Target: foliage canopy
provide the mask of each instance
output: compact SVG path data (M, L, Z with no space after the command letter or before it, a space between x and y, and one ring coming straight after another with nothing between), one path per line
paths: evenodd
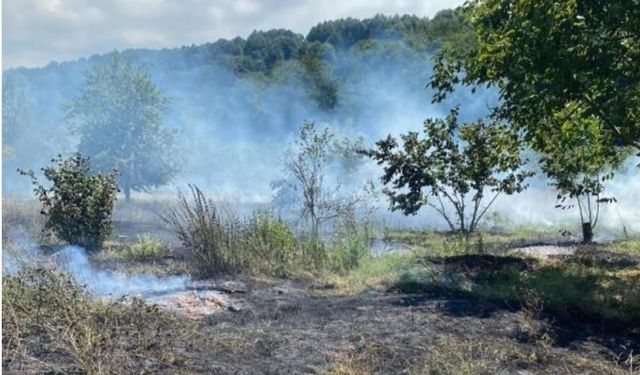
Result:
M95 174L91 169L90 160L77 153L66 159L60 155L52 160L54 165L43 168L44 176L53 184L48 188L40 184L34 172L20 170L20 173L31 178L36 196L43 205L41 213L45 216L45 229L53 231L59 238L71 244L81 246L89 250L96 250L112 231L112 220L111 216L117 190L116 183L116 171Z
M525 162L520 155L522 147L517 134L508 131L507 127L498 123L486 123L480 120L476 122L458 124L458 109L453 109L446 119L429 119L425 121L424 132L426 138L420 139L418 132L410 132L401 136L402 143L390 136L376 143L376 148L364 152L384 167L383 182L393 188L383 190L391 200L391 210L400 210L407 215L416 213L425 205L432 207L445 219L452 231L473 232L488 209L501 193L512 194L520 192L527 187L523 181L533 173L521 169ZM483 204L483 198L491 193L488 204Z
M475 0L468 3L465 10L468 20L475 32L475 42L462 48L451 46L439 51L431 84L437 91L434 100L442 100L458 84L473 86L488 85L497 87L501 100L495 114L526 131L527 138L537 146L549 139L549 132L563 123L564 119L553 115L566 112L568 108L573 108L572 116L579 113L584 119L595 118L602 122L601 135L607 146L630 145L640 150L640 64L640 2L636 0L588 1Z

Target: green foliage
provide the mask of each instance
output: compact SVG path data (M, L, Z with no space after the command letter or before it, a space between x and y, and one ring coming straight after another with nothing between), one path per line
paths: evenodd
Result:
M77 153L65 160L61 155L51 161L57 165L43 168L44 176L52 183L51 187L47 188L39 183L34 171L18 171L31 178L36 196L42 204L42 214L45 218L45 230L51 230L59 238L71 244L78 245L90 250L97 249L112 231L112 212L117 190L116 183L116 172L94 174L91 168L90 160Z
M607 140L603 135L603 128L601 120L594 116L586 116L576 102L566 108L553 116L556 126L550 128L544 142L538 142L537 147L542 153L540 161L542 171L552 180L552 184L558 191L559 208L568 209L574 205L565 203L567 199L574 200L578 205L583 232L583 238L585 242L589 242L598 220L600 204L609 202L613 199L601 197L604 190L604 182L613 177L613 173L622 163L627 155L626 150L618 147L612 148L607 144Z
M138 260L153 260L157 261L162 259L166 255L168 254L168 249L167 245L147 234L145 234L138 237L138 239L129 249L129 257Z
M335 239L331 247L328 251L329 263L333 271L342 272L353 270L360 266L370 255L372 237L371 230L367 222L360 226L355 220L349 220L341 217L336 224L336 229L333 234Z
M176 356L173 352L173 340L189 333L188 327L167 314L161 313L156 306L147 305L140 300L106 302L93 300L85 291L66 275L49 268L26 268L14 275L3 275L2 285L3 369L9 372L109 374L113 373L149 373L171 366Z
M533 303L539 304L544 311L560 319L602 322L613 324L630 324L637 329L635 323L640 316L640 295L637 290L640 283L637 265L620 269L610 263L595 261L599 254L591 254L592 249L579 249L576 256L561 262L546 262L516 257L498 256L476 253L440 255L434 256L427 253L414 264L398 274L393 289L409 293L436 292L450 294L457 294L489 301L504 303L525 308Z
M636 62L640 57L640 3L636 0L620 0L605 2L588 2L573 0L560 2L549 0L531 2L526 0L477 0L469 3L466 9L467 18L474 29L476 37L474 43L463 48L451 47L439 52L431 85L438 91L434 100L441 100L459 83L472 86L491 85L498 87L500 95L500 105L496 112L498 116L526 131L527 138L536 146L553 138L548 136L565 121L555 116L573 105L582 119L596 118L602 125L600 132L606 146L631 145L640 149L640 68Z
M411 132L401 136L402 146L391 136L376 143L377 147L364 153L385 167L382 181L386 184L391 184L393 189L384 190L391 200L391 210L402 210L406 215L414 214L425 205L432 207L446 220L451 230L466 233L473 232L490 206L501 193L510 195L525 190L524 180L533 174L522 170L525 161L520 156L522 146L517 135L507 130L506 126L494 122L487 124L481 120L473 123L458 124L458 111L454 108L446 119L427 119L424 129L425 138L420 140L417 132ZM487 204L482 206L483 198L490 192L492 196ZM452 207L447 209L445 203Z
M331 44L334 48L347 49L363 41L372 39L391 40L399 39L407 43L417 50L435 49L443 42L449 38L454 38L458 34L464 34L470 31L459 11L446 10L440 12L431 20L413 15L391 16L377 15L371 18L361 20L350 18L323 22L310 29L306 41Z
M101 170L117 169L119 173L119 183L128 201L132 190L144 190L166 184L178 171L175 135L162 125L162 113L167 100L153 82L149 74L141 67L128 62L117 52L113 52L108 63L97 66L87 73L85 84L79 96L67 105L65 118L73 124L75 130L80 137L79 151L86 155L91 155L95 167Z
M247 220L241 220L229 210L224 211L215 203L207 199L202 191L194 185L189 185L191 192L191 200L179 193L179 207L167 211L163 217L164 221L171 226L182 243L186 253L185 258L192 274L199 277L205 277L218 274L246 272L274 276L283 276L289 273L293 267L304 263L304 255L287 223L265 211L256 212Z
M287 224L279 218L275 218L269 211L261 211L253 214L246 225L246 234L244 246L251 259L251 269L257 273L278 276L285 276L291 269L295 261L299 260L296 241L293 233Z
M180 52L177 60L204 65L219 62L231 68L240 76L247 76L268 81L283 73L282 66L290 66L293 61L304 68L303 81L307 89L307 93L322 110L329 110L337 106L341 97L340 74L335 71L338 67L334 64L336 55L358 47L363 43L374 41L387 41L399 50L408 46L414 51L432 51L447 43L466 43L472 33L460 11L442 11L432 19L408 15L390 17L382 15L360 20L351 18L323 22L311 28L306 37L287 30L280 29L265 31L253 31L246 40L238 37L231 40L222 39L200 46L184 47Z

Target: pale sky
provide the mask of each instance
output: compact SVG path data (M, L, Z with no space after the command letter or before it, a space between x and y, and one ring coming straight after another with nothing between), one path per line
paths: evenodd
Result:
M379 14L412 14L431 17L441 9L452 8L462 4L465 0L296 0L132 0L2 0L2 69L20 66L42 66L53 60L64 61L106 52L116 49L176 47L213 41L220 38L247 37L253 29L287 28L303 34L320 21L346 17L362 18Z

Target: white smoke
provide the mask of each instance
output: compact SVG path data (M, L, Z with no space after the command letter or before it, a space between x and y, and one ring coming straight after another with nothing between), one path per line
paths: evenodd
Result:
M128 275L124 273L103 270L93 266L90 262L86 252L83 248L76 246L67 246L56 254L58 258L58 263L61 269L73 276L76 281L82 285L86 285L89 290L99 295L111 296L138 295L144 296L145 294L184 289L189 281L188 276L173 276L161 278L149 273L143 274Z
M161 277L148 273L131 275L121 272L104 270L92 265L85 249L77 246L66 246L51 256L44 256L36 243L22 230L16 230L11 233L7 242L3 247L2 265L4 274L14 274L20 271L23 267L44 266L52 266L72 276L76 282L85 287L91 292L99 296L118 297L127 295L132 296L144 296L152 294L184 289L189 284L189 278L185 275Z

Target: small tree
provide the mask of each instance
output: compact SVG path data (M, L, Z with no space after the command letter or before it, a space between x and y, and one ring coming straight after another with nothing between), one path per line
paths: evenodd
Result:
M167 100L155 84L146 70L125 60L119 53L113 52L108 63L97 66L87 73L85 84L79 96L67 106L66 119L71 122L80 138L79 150L82 154L91 156L94 166L100 170L118 169L119 173L119 184L125 195L125 199L129 202L131 190L144 191L164 184L170 181L178 171L178 164L175 135L163 126L162 113Z
M40 184L33 170L19 170L20 173L30 177L34 186L34 192L43 205L41 214L45 216L45 230L51 230L59 238L71 244L78 245L90 250L97 249L112 231L112 221L111 216L117 190L116 183L116 171L95 174L91 171L89 160L77 153L65 160L61 155L51 161L57 165L42 168L45 177L52 182L52 186L47 188Z
M392 185L392 189L384 189L385 194L390 198L392 210L402 210L405 215L415 214L425 205L431 207L444 218L452 231L467 234L475 231L479 222L501 193L512 195L525 189L524 180L533 174L521 169L525 162L521 157L521 145L517 135L507 131L506 127L497 123L486 124L482 121L458 125L458 110L454 108L445 119L427 119L424 128L425 138L420 140L417 132L410 132L401 136L402 146L391 136L376 143L377 147L364 153L384 166L383 183ZM484 204L486 194L491 194L488 203Z
M608 147L606 131L603 127L601 122L596 116L585 116L575 102L562 111L554 115L554 121L560 125L552 128L545 141L537 145L543 152L540 160L542 170L551 180L553 185L558 191L558 201L557 208L568 209L578 206L581 222L583 242L588 243L592 241L593 233L598 221L601 204L613 202L614 198L603 197L604 187L604 182L614 177L614 172L628 156L628 150L618 147L614 148ZM575 205L568 202L575 200Z
M285 177L272 183L272 187L276 194L276 200L300 203L302 217L308 222L313 240L318 240L322 223L335 218L344 213L356 211L358 205L364 201L369 194L370 188L360 189L354 193L348 195L343 187L344 178L349 177L357 167L360 155L355 151L360 148L362 141L358 139L354 141L344 138L339 139L327 128L320 129L312 122L305 122L300 128L298 137L285 153L283 170ZM327 182L331 174L343 176L343 180L338 179L334 185L330 186Z

